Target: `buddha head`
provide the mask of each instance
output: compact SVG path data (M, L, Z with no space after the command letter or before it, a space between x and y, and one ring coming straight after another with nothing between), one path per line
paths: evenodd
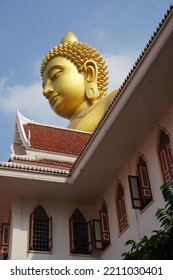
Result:
M59 115L68 119L70 119L79 112L87 107L89 107L104 97L106 93L108 82L108 73L107 66L104 59L97 50L85 44L81 43L73 33L68 32L63 38L60 44L49 51L46 55L42 62L40 70L43 82L42 84L43 88L43 95L47 98L52 109Z

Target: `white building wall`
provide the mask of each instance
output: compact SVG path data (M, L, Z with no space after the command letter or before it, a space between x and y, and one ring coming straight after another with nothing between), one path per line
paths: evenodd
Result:
M127 240L133 239L137 242L146 234L149 238L152 234L152 231L160 228L160 224L155 215L158 208L164 208L165 203L162 196L160 189L161 186L164 182L163 178L159 159L158 152L159 135L160 129L165 129L170 135L171 142L173 138L173 106L171 109L151 134L136 152L128 162L117 176L115 180L110 187L105 193L103 197L107 203L109 219L111 239L111 244L109 248L103 252L101 258L104 259L122 259L122 253L127 252L132 246L124 246ZM128 179L128 175L136 175L137 169L137 160L140 155L143 155L146 159L148 170L152 193L153 197L153 201L144 209L142 211L133 209L132 208L129 185ZM129 226L123 233L119 234L119 228L117 212L116 207L116 188L118 180L121 182L124 188L126 207L128 218ZM173 141L172 143L172 151L173 149Z
M162 127L170 133L170 139L172 142L173 134L173 108L172 108L142 145L130 159L118 174L115 174L115 180L95 205L78 205L73 203L45 200L43 201L38 198L32 200L30 199L15 198L13 204L11 224L11 238L10 259L82 259L121 259L122 253L126 252L131 248L124 245L128 239L132 239L138 242L144 235L150 236L153 230L158 229L160 225L155 216L156 210L159 208L163 208L165 204L159 187L163 184L163 178L157 150L159 138L159 132ZM111 245L103 252L96 252L90 256L74 255L70 254L69 234L69 219L75 209L78 208L83 214L87 220L98 219L103 200L106 204L108 212L111 241ZM53 247L51 253L34 253L28 251L29 237L29 223L30 215L39 204L43 206L47 212L53 219ZM153 200L146 208L141 211L132 209L132 207L128 179L128 175L136 175L137 167L137 162L139 155L143 155L146 159L153 198ZM126 230L120 234L119 231L118 219L116 207L116 189L118 180L121 182L124 188L126 207L129 225Z
M69 229L69 219L74 211L78 208L82 212L87 221L91 219L96 218L95 210L93 206L87 205L79 205L71 203L65 203L57 201L47 200L40 200L38 199L34 200L18 198L15 198L13 206L13 212L11 224L13 229L11 235L12 235L11 242L11 247L10 254L9 258L14 260L17 259L31 259L35 260L54 259L93 259L98 258L97 253L93 255L80 255L70 254ZM48 253L29 252L29 230L30 216L33 211L39 204L44 208L49 216L52 216L53 227L52 234L53 241L52 252Z
M25 249L25 245L24 245L27 239L27 234L24 221L23 218L23 202L21 198L16 198L13 200L12 211L12 215L10 223L11 232L10 237L9 257L9 259L25 259L26 257L26 250L25 253L24 255L23 252Z

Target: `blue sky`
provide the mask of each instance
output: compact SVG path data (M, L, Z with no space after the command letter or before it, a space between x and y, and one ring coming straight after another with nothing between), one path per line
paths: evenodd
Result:
M86 1L80 0L8 0L0 0L0 95L0 161L8 161L10 154L10 146L13 141L14 130L15 126L16 106L18 106L20 112L28 118L38 122L64 127L67 125L68 121L58 117L51 110L46 99L42 96L41 79L39 73L42 59L49 49L60 43L61 39L67 31L71 31L75 33L81 42L86 43L96 48L104 56L108 63L110 76L109 91L120 86L140 53L143 49L171 4L173 4L173 0L90 0Z

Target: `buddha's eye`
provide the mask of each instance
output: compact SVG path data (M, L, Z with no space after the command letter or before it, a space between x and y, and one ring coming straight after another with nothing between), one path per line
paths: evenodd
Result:
M54 69L50 74L50 78L53 82L57 77L58 79L58 77L62 72L64 70L60 69Z

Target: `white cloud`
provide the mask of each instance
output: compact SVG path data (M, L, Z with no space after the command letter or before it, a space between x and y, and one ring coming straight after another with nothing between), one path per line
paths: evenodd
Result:
M108 92L120 87L133 65L137 57L137 52L134 52L132 53L115 54L111 55L104 55L105 58L108 65L109 75L109 83Z
M50 108L48 102L42 95L41 82L37 82L33 84L27 86L25 85L21 85L9 86L6 79L2 78L0 81L0 108L1 112L7 113L14 113L16 109L16 106L18 106L20 112L25 115L25 116L38 122L48 123L53 125L62 126L66 125L67 121L63 121L63 119L58 117Z
M39 105L41 102L41 106L44 106L42 101L40 97L41 97L41 84L39 83L35 83L31 85L27 86L23 85L18 85L12 86L8 85L8 84L7 80L3 79L2 79L0 85L1 83L0 100L0 106L1 110L7 112L7 113L12 112L16 109L16 105L17 106L26 112L29 112L32 107L32 112L35 114L33 115L37 114L37 110L39 110Z

